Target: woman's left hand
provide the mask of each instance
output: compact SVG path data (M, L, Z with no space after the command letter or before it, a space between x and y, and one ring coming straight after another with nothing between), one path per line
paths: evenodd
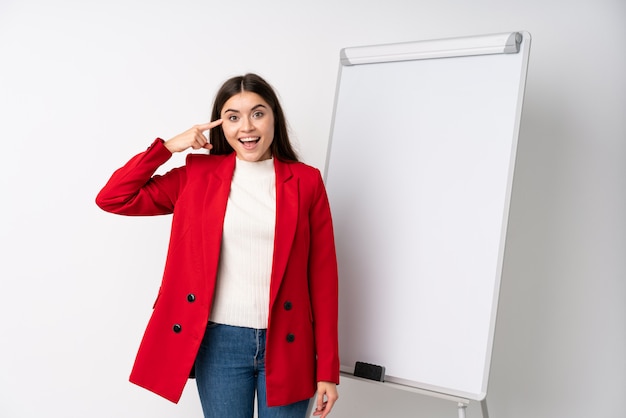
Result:
M331 382L326 382L322 381L318 382L317 389L317 394L316 407L313 414L315 416L321 416L321 418L325 418L331 411L334 405L338 398L338 394L336 384Z

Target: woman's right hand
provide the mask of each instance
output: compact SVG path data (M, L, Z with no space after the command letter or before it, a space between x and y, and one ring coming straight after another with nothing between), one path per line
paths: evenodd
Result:
M195 150L203 148L206 149L211 149L212 145L208 141L204 133L205 132L221 124L223 119L219 119L208 123L196 125L184 132L164 142L165 147L172 153L181 152L191 147Z

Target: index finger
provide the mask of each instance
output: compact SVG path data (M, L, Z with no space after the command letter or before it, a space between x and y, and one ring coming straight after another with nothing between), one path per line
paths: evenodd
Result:
M217 120L207 123L198 125L198 127L203 134L207 139L208 141L208 131L213 128L222 124L223 120L221 119L217 119Z
M222 119L218 119L211 122L206 123L197 125L198 128L202 131L210 130L211 129L222 124L223 120Z
M331 410L332 410L336 400L332 399L329 399L326 404L324 409L324 413L322 416L322 418L323 418L330 414Z

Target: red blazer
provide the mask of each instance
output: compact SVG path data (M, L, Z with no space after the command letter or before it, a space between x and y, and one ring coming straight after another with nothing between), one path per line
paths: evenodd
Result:
M235 164L235 153L225 156L189 154L185 165L160 176L153 173L172 155L158 138L146 151L137 155L115 172L96 198L96 203L105 211L125 215L156 215L173 213L170 241L161 287L134 363L129 380L173 402L178 402L191 370L207 324L215 287L225 211ZM338 331L338 292L337 269L333 230L328 199L319 171L302 163L286 163L275 159L276 187L276 224L266 348L266 371L267 399L270 406L282 405L313 397L317 381L339 382Z

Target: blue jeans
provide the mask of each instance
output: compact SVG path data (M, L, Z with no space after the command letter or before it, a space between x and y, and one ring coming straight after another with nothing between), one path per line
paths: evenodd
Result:
M249 328L230 326L209 322L196 359L195 368L196 381L205 418L253 418L255 391L257 396L258 418L304 418L307 411L309 400L305 400L284 406L268 407L266 399L265 366L265 349L266 331Z

